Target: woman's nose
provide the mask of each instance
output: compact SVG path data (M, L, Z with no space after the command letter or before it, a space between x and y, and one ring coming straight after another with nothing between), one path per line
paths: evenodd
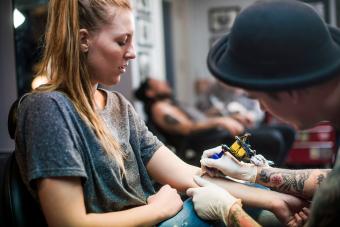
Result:
M133 45L130 45L130 46L127 51L125 55L126 58L131 59L135 59L136 57L136 53Z

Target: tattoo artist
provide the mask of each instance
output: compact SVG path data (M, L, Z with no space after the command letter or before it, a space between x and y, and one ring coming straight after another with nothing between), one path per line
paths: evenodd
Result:
M236 19L231 32L218 41L211 49L208 56L208 67L212 74L221 81L229 85L244 89L251 97L260 101L262 108L268 111L273 115L299 129L307 129L322 121L330 121L338 130L340 126L340 29L327 25L308 4L297 1L261 1L245 9ZM310 210L304 209L295 215L287 226L300 226L307 222L307 226L335 226L339 223L340 203L340 166L338 161L333 170L325 169L292 170L267 167L258 167L252 164L240 162L229 154L215 160L208 157L213 154L219 152L221 148L214 148L204 152L201 160L202 168L207 170L208 175L216 176L217 170L225 176L229 176L234 178L263 185L277 191L294 195L312 202ZM215 185L201 178L195 178L196 182L204 187L188 189L187 194L192 197L197 213L202 217L210 219L222 219L229 226L257 226L256 222L249 217L242 209L241 202ZM209 171L212 167L216 171Z

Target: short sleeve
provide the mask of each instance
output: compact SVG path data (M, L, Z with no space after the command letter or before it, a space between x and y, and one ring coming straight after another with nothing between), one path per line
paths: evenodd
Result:
M17 143L22 143L20 147L24 149L20 151L24 163L26 167L28 181L31 182L35 179L41 178L63 176L70 176L87 177L85 170L82 156L78 145L75 139L77 135L74 125L72 123L72 112L67 110L67 105L71 105L66 101L62 102L44 94L35 94L25 99L20 109L18 120L18 135Z
M153 133L149 131L144 121L137 113L130 103L128 106L129 114L131 119L134 123L132 127L135 127L139 145L141 157L144 164L145 165L146 165L153 155L163 144L157 137L153 135ZM133 131L134 129L130 130Z

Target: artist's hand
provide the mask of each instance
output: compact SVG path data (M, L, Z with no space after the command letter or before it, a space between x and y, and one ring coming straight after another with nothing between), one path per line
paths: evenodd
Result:
M179 194L177 193L176 189L172 188L168 185L164 185L157 193L153 195L148 197L147 202L159 216L161 220L167 219L173 216L179 212L182 209L183 203L181 199Z
M235 202L240 202L240 200L233 197L230 193L216 185L200 177L196 176L195 175L194 180L201 188L189 188L186 192L188 196L192 197L193 205L194 203L194 208L197 213L202 219L211 220L223 220L226 224L228 217L229 211L232 206Z
M253 164L241 162L239 161L229 153L225 152L223 156L218 159L214 159L210 158L213 154L221 152L221 146L204 151L200 163L201 161L202 171L207 172L210 176L214 177L220 175L221 172L225 176L229 176L238 179L253 182L255 182L257 173L257 167Z

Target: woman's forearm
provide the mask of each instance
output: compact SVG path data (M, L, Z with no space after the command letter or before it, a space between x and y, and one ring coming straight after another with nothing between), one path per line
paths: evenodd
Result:
M271 191L249 186L221 178L213 178L206 176L204 176L204 178L216 184L225 189L232 195L237 198L241 199L243 204L248 206L261 208L269 210L271 210L272 206L272 200L273 198L277 198L276 196L276 192Z
M157 150L149 162L147 166L148 171L151 177L158 182L162 184L168 184L172 187L177 189L178 191L185 192L189 188L194 187L198 187L193 180L193 175L200 175L201 169L197 167L188 164L184 162L180 159L171 151L167 147L163 146Z
M122 211L102 213L87 213L85 207L84 196L80 178L70 177L64 177L60 178L49 178L40 180L37 182L39 199L43 212L49 226L74 226L78 227L87 226L152 226L175 215L180 209L181 203L179 195L173 191L168 187L154 195L152 199L148 199L148 204Z
M330 169L311 169L297 170L293 170L274 168L258 168L256 182L260 184L270 188L277 191L294 195L308 199L312 198L316 190L323 181L331 171Z

